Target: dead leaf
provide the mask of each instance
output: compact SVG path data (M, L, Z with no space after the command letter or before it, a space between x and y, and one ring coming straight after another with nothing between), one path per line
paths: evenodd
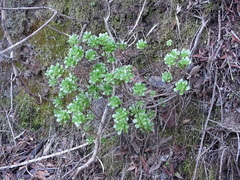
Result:
M200 68L200 66L198 65L196 66L194 66L191 70L189 74L191 75L189 76L194 76L195 75L199 72Z
M231 35L233 40L237 42L240 42L240 39L236 33L235 33L232 29L230 33Z
M150 174L156 170L160 168L161 164L162 163L154 163L156 164L152 166L149 171Z
M182 124L184 125L190 122L190 119L184 119L186 120L182 120Z
M53 163L48 161L47 163L46 161L46 166L49 167L54 167L54 164Z
M175 173L174 172L174 167L172 163L170 163L169 166L169 170L171 174L171 177L173 177Z
M5 175L5 180L11 180L12 178L10 174L9 173Z
M183 178L180 174L181 173L177 172L173 175L176 177L180 179L184 179Z
M202 79L199 77L194 77L191 79L192 85L194 90L200 90L201 88L202 83L203 85L203 79Z
M46 176L50 175L49 174L47 170L39 170L35 172L37 173L34 175L34 176L39 179L42 180L46 180Z
M201 58L199 61L201 62L206 61L209 59L207 58Z
M201 54L194 54L193 57L195 57L200 58L204 56Z
M231 67L238 68L240 68L240 66L235 64L231 64Z
M151 151L151 149L149 148L147 148L143 151L146 153Z
M219 57L221 59L225 59L227 56L226 52L223 56Z
M145 160L141 155L140 158L140 159L144 168L145 172L148 172L148 166Z
M131 171L135 170L136 166L137 165L133 165L129 167L126 171Z
M163 121L166 125L167 127L171 128L176 126L176 114L175 109L173 110L167 110L171 108L168 107L163 113L162 115Z

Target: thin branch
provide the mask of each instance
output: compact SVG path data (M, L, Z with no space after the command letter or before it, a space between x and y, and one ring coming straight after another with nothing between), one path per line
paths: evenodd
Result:
M91 157L86 163L79 167L78 167L76 172L73 177L73 179L76 179L79 173L93 163L95 159L98 152L98 151L100 144L101 138L103 127L104 126L108 111L108 106L106 103L106 108L105 106L104 112L102 116L99 128L97 134L97 136L94 142L95 142L95 147L94 145L93 153Z
M49 25L47 25L47 27L59 33L60 34L64 35L65 36L70 37L70 35L66 33L62 32L54 27L53 27Z
M146 109L148 109L156 107L167 102L168 101L169 101L177 96L177 94L174 95L168 98L163 101L160 102L160 103L149 106L146 107Z
M153 26L149 31L146 36L147 37L151 34L154 29L160 24L158 23L157 23L154 25Z
M50 158L57 156L73 151L84 147L88 145L89 145L89 143L85 143L83 144L78 146L70 149L68 149L64 151L59 152L44 156L34 159L30 159L32 160L25 161L21 163L8 166L6 166L0 167L0 170L8 169L10 168L14 168L26 165L30 163L31 163L39 161Z
M13 82L14 78L13 77L13 73L11 74L10 89L10 109L8 113L6 110L6 118L8 122L11 133L14 141L15 146L16 145L16 141L15 138L16 140L13 130L9 117L12 113L13 107Z
M32 10L47 9L53 11L57 11L49 7L20 7L12 8L2 7L4 8L0 8L0 10Z
M221 154L220 161L219 174L219 180L222 180L222 175L223 163L223 159L225 154L226 148L227 147L223 147L222 153Z
M234 161L238 162L239 157L240 153L240 141L239 132L236 132L237 136L238 147L237 150L236 160Z
M12 112L13 108L13 82L14 80L13 73L11 73L11 77L10 86L10 103L11 103L10 107L9 114Z
M113 36L109 27L109 26L108 22L111 14L110 7L110 2L109 4L108 0L106 0L107 8L108 10L106 18L105 16L104 19L105 26L107 30L109 35L112 39L113 40L114 40Z
M6 10L1 10L1 14L2 26L4 32L4 36L5 36L10 46L14 45L13 44L13 42L7 29L6 24L6 16L7 18ZM17 77L18 73L17 69L14 63L13 64L14 53L13 49L10 53L10 60L12 60L12 66L15 77ZM4 8L6 3L5 4L5 0L2 0L2 8ZM12 82L12 81L16 80L11 77L11 84ZM11 111L9 112L10 114L11 112ZM12 106L12 104L10 105ZM11 108L12 111L12 107Z
M199 40L204 29L209 21L209 19L205 20L202 16L201 20L202 18L202 23L198 31L195 35L194 41L194 45L192 46L193 41L192 41L190 46L191 48L191 53L193 54L195 51L199 42Z
M68 19L78 21L76 22L86 23L90 23L87 21L80 21L75 18L62 14L58 12L54 9L49 7L23 7L11 8L7 8L3 7L1 8L0 9L1 10L34 10L45 9L50 10L54 12L53 16L45 23L39 28L31 34L22 40L13 45L13 44L8 48L0 52L0 54L6 53L7 52L13 49L17 46L28 40L28 39L32 37L36 34L47 25L51 22L56 15L59 15L63 17Z
M35 35L47 25L50 23L57 14L57 11L54 10L54 13L50 19L46 22L39 28L31 34L25 38L21 40L13 45L12 45L6 49L0 52L0 54L6 53L7 52L13 49L29 39Z
M73 167L72 168L72 169L62 176L62 179L66 179L66 177L69 177L71 172L75 171L75 170L79 164L81 162L90 156L93 152L91 152L79 160L77 164Z
M141 17L142 14L147 3L147 0L144 0L144 2L140 12L139 13L138 17L133 28L132 28L128 34L131 35L129 34L133 34L132 33L137 26Z
M221 32L222 28L221 23L221 14L219 9L218 14L218 41L217 39L218 43L221 39Z
M79 40L82 39L83 34L87 26L87 24L84 24L82 28L79 36Z
M54 12L56 11L55 9L48 7L23 7L9 8L3 7L5 8L0 8L0 10L36 10L45 9L50 10ZM58 12L58 16L59 15L70 20L74 20L78 22L89 23L89 21L81 21L73 17L69 16L63 14Z
M206 121L204 125L202 134L201 139L200 146L198 151L198 155L197 155L195 167L193 175L192 180L195 180L196 178L199 162L202 155L203 145L207 129L207 128L210 118L213 107L214 102L215 98L216 89L217 79L217 72L215 72L215 77L213 90L212 94L211 105L209 109L208 115Z
M99 159L96 155L96 158L99 162L102 168L102 173L106 172L105 171L105 169L103 163L100 159L100 157Z
M6 118L11 132L14 143L16 146L16 142L14 133L11 122L9 117L12 113L13 107L13 80L14 82L16 75L17 77L17 73L15 65L12 62L12 66L14 74L12 73L11 72L10 89L10 110L5 112L6 114ZM6 26L6 16L7 18L6 10L1 10L1 14L2 26L4 32L4 36L5 36L7 40L9 45L12 46L13 44L12 40ZM12 50L10 54L10 59L13 59L14 57L14 51ZM5 7L6 3L5 4L5 0L3 0L2 3L2 7ZM14 76L15 74L15 78Z
M15 146L17 144L15 138L15 137L11 123L9 117L9 113L6 112L6 118L11 132L14 142Z
M2 3L3 8L1 8L1 13L2 27L4 31L4 34L7 40L10 45L13 45L13 43L8 31L7 32L6 21L6 15L7 17L6 12L6 10L4 10L5 4L5 0L3 0ZM13 56L13 52L11 52L11 54L10 58L14 57Z

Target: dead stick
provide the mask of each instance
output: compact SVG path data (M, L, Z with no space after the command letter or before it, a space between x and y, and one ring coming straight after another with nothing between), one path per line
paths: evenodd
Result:
M141 11L140 11L137 19L134 26L128 34L131 35L129 34L133 34L132 33L137 26L141 17L142 14L146 5L147 1L148 0L145 0L142 7Z
M114 40L114 38L109 27L109 26L108 22L111 14L110 8L110 4L109 4L108 0L106 0L108 12L107 11L107 15L108 16L104 17L104 21L106 29L107 29L108 33L112 40Z
M13 49L29 39L35 35L42 29L51 22L56 15L57 15L57 11L54 11L54 13L50 19L46 22L39 28L31 34L25 38L11 46L4 50L0 52L0 54L6 53L7 52Z
M11 73L10 90L10 100L11 104L10 105L10 109L8 113L6 110L6 118L8 122L9 127L11 131L12 136L14 141L15 146L16 144L16 142L14 133L11 122L9 117L12 112L13 108L13 80L14 82L16 75L17 77L17 71L15 66L13 62L12 65L12 66L14 74L12 73ZM4 36L5 36L10 46L14 44L13 43L9 33L6 26L6 16L7 18L6 10L1 10L1 14L2 26L4 32ZM12 50L10 54L10 58L13 59L14 57L14 51ZM2 3L2 7L5 7L5 0L3 0Z
M1 10L29 10L33 10L46 9L50 10L54 12L53 16L45 23L39 28L31 34L25 38L13 45L12 45L8 48L0 52L0 54L6 53L7 52L11 50L17 46L28 40L28 39L32 37L36 34L47 25L50 23L57 14L68 19L75 20L79 21L76 18L73 18L69 16L62 14L56 11L56 10L49 7L23 7L11 8L7 8L3 7L1 8L0 9ZM88 23L88 21L80 21L81 22Z
M19 7L11 8L3 7L5 8L0 8L0 10L33 10L46 9L50 10L54 12L56 11L55 9L48 7ZM89 21L81 21L73 17L69 16L63 14L58 12L58 16L59 15L70 20L74 20L78 22L85 23L89 23Z
M82 148L88 145L89 145L89 143L85 143L83 144L78 146L70 149L68 149L64 151L59 152L44 156L34 159L29 160L18 164L7 166L0 167L0 170L8 169L10 168L14 168L26 165L30 163L32 163L46 159L61 155L75 150Z
M208 114L206 121L204 125L202 134L201 139L200 146L198 151L198 155L197 155L195 167L193 175L192 180L195 180L196 178L198 167L199 162L201 157L203 153L202 154L203 145L207 129L208 124L212 110L214 102L215 96L216 87L217 79L217 72L215 72L215 78L213 91L212 95L211 104Z
M105 121L107 116L108 110L108 105L106 105L104 112L101 119L100 125L98 130L96 139L95 140L95 145L93 151L93 153L91 157L86 163L79 167L77 169L76 173L74 175L73 179L76 179L79 173L86 168L93 163L95 159L98 152L98 151L100 144L102 132Z
M192 46L191 50L192 55L195 51L199 42L201 35L204 29L209 21L209 19L205 21L203 17L202 19L202 23L201 26L198 31L195 37L195 39L193 47Z

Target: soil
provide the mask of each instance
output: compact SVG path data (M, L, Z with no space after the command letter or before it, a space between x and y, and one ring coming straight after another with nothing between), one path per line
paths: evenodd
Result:
M19 8L2 10L2 27L0 31L0 109L0 179L95 179L159 179L163 180L174 179L240 179L239 165L240 91L240 0L211 0L207 1L199 0L178 1L164 0L128 0L111 1L99 0L86 1L76 0L47 0L16 0L8 1L2 0L3 7ZM131 124L129 132L118 135L113 128L111 116L105 125L97 155L89 165L82 171L78 173L77 169L83 165L91 158L94 145L85 145L84 143L95 139L99 123L95 118L87 132L70 122L63 124L56 122L52 101L59 91L49 87L45 72L49 66L58 62L62 62L67 53L69 47L67 43L68 35L75 34L81 34L82 31L90 31L94 34L109 32L117 42L126 42L128 46L127 50L114 52L120 64L134 66L135 80L145 83L148 89L156 91L156 98L148 100L153 107L155 114L153 132L143 132L137 129ZM161 75L167 68L163 60L165 55L174 48L179 49L185 48L191 50L191 56L192 64L182 71L173 71L173 83L180 77L189 81L191 89L182 96L173 91L174 83L169 84L161 82ZM148 46L145 50L137 50L134 44L140 39L147 40ZM103 114L103 108L98 105L107 103L101 99L91 106L98 111L98 117ZM89 67L83 64L76 72L80 78L89 72ZM5 49L36 32L33 36L7 52L1 53ZM58 13L49 24L39 29L44 23L52 17L55 11ZM170 39L174 42L170 48L165 44ZM33 9L28 7L40 7Z

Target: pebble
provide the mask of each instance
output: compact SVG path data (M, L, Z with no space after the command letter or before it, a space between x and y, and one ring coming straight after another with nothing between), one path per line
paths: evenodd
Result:
M159 76L151 76L148 78L148 82L149 81L151 85L158 87L164 87L162 86L166 85L166 83L162 81L161 77Z

